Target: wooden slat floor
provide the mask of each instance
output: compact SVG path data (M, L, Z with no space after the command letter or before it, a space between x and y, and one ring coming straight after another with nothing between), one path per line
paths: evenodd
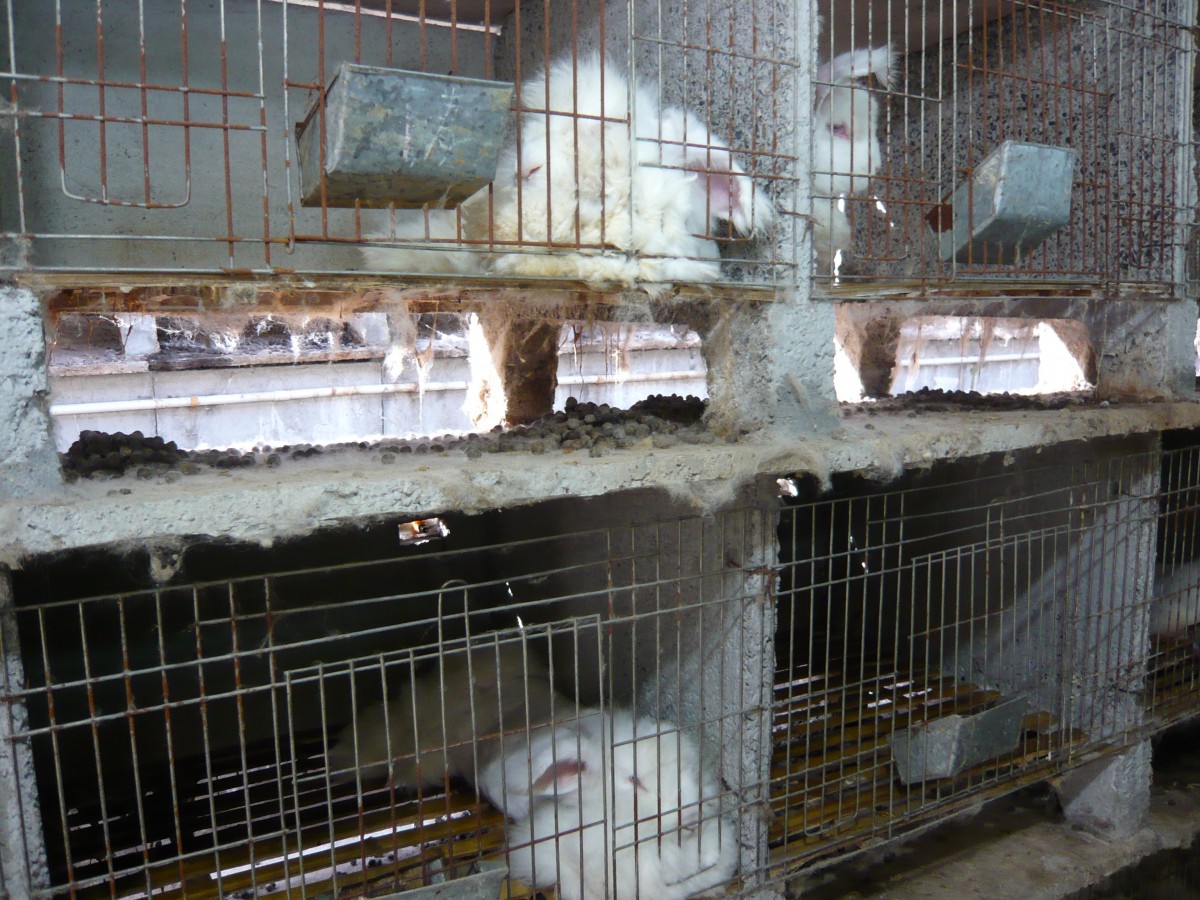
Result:
M325 777L319 740L297 743L296 762L275 763L273 747L260 749L247 767L238 759L214 760L213 791L204 772L176 772L176 784L193 783L193 791L179 794L178 816L147 830L146 817L110 816L109 828L77 828L87 839L72 840L73 859L93 861L76 867L76 880L106 871L104 835L115 852L115 876L83 894L89 897L129 897L151 891L165 900L282 895L290 883L293 895L320 898L366 898L421 886L436 872L503 856L503 819L497 811L460 789L414 799L399 797L386 786L365 789L360 801L351 784L332 788ZM903 786L896 778L887 739L895 730L948 715L977 713L1000 701L1000 695L932 673L890 671L886 663L851 668L852 677L780 675L776 698L770 796L772 863L789 868L943 815L955 804L1005 792L1046 775L1067 749L1085 745L1085 734L1061 729L1049 714L1026 716L1019 748L952 778ZM539 895L512 884L510 900L531 900ZM72 818L77 825L99 811L80 808ZM189 834L176 833L175 820L188 825Z

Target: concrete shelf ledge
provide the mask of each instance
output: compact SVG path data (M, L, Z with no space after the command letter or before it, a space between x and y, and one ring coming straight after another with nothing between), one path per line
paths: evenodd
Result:
M1052 411L854 412L828 433L747 440L741 443L616 450L594 458L585 453L498 453L471 460L460 454L402 456L384 465L378 451L351 450L284 462L279 468L209 469L175 479L124 477L56 485L0 502L0 565L18 565L28 555L94 545L165 540L191 535L215 535L264 543L361 518L479 511L571 496L586 498L623 490L660 489L682 498L698 510L713 509L734 500L740 487L760 476L861 471L885 477L907 467L928 465L936 461L1033 448L1073 441L1200 426L1200 401L1105 406L1087 405Z

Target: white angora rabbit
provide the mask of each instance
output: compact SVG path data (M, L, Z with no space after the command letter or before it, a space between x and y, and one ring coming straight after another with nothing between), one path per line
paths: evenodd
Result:
M719 251L712 237L718 222L727 221L744 236L762 232L775 221L770 201L736 162L729 149L696 115L673 107L659 108L655 94L642 85L631 87L619 68L598 56L560 59L521 86L519 126L515 143L502 154L491 194L485 188L463 202L460 224L455 211L431 211L428 236L423 217L417 214L397 220L397 241L428 238L447 242L448 252L370 246L363 251L367 265L373 269L549 276L612 284L715 281L720 275ZM465 243L489 250L485 253L462 251L452 242L461 235Z
M856 50L841 54L819 68L815 76L813 134L813 175L814 243L820 271L826 273L837 250L848 251L852 237L850 222L844 208L844 196L866 194L870 177L880 167L881 151L877 132L880 106L876 93L858 81L874 76L885 88L891 84L893 58L890 45L875 48Z
M674 725L625 710L581 709L575 719L558 718L557 723L532 730L527 741L506 742L504 753L484 768L478 788L508 815L509 868L514 876L537 888L555 887L562 900L606 900L610 898L681 900L723 885L735 872L738 859L738 836L714 768L704 763L697 743Z

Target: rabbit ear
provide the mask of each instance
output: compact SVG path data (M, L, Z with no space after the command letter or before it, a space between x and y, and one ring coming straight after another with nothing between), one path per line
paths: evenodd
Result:
M871 49L858 49L842 53L818 69L816 80L825 83L827 93L829 85L842 84L853 80L875 76L884 87L888 87L892 79L892 55L890 43Z
M770 206L761 192L756 192L749 177L734 159L727 145L713 134L694 114L686 113L687 131L683 151L685 169L697 173L694 185L700 209L706 209L710 219L729 221L742 235L748 235L767 224L771 216Z
M814 107L819 108L825 101L828 96L830 90L832 79L832 72L831 63L827 62L819 66L813 77Z
M583 760L561 758L548 765L532 783L531 795L547 797L579 791L580 778L587 768Z

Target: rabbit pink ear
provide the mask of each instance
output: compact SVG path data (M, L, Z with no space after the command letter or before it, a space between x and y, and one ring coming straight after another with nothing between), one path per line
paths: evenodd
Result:
M547 767L533 782L531 794L535 796L555 796L562 793L578 792L579 788L579 779L587 767L583 761L574 759L559 759Z
M769 229L774 221L774 213L770 202L762 191L755 189L748 175L725 153L723 166L717 166L705 171L698 170L697 190L701 192L698 202L707 204L707 211L710 219L729 221L742 236L750 236Z
M712 137L704 128L703 139L711 142L711 146L688 146L685 151L685 168L696 173L695 189L698 193L697 199L711 220L729 221L741 234L749 234L755 226L754 215L767 216L767 210L755 211L750 208L753 190L747 175L733 159L727 147L718 139Z
M734 224L738 231L745 231L749 221L749 213L744 208L741 192L740 178L731 171L708 171L702 173L699 182L707 198L708 211L711 218L728 221Z

